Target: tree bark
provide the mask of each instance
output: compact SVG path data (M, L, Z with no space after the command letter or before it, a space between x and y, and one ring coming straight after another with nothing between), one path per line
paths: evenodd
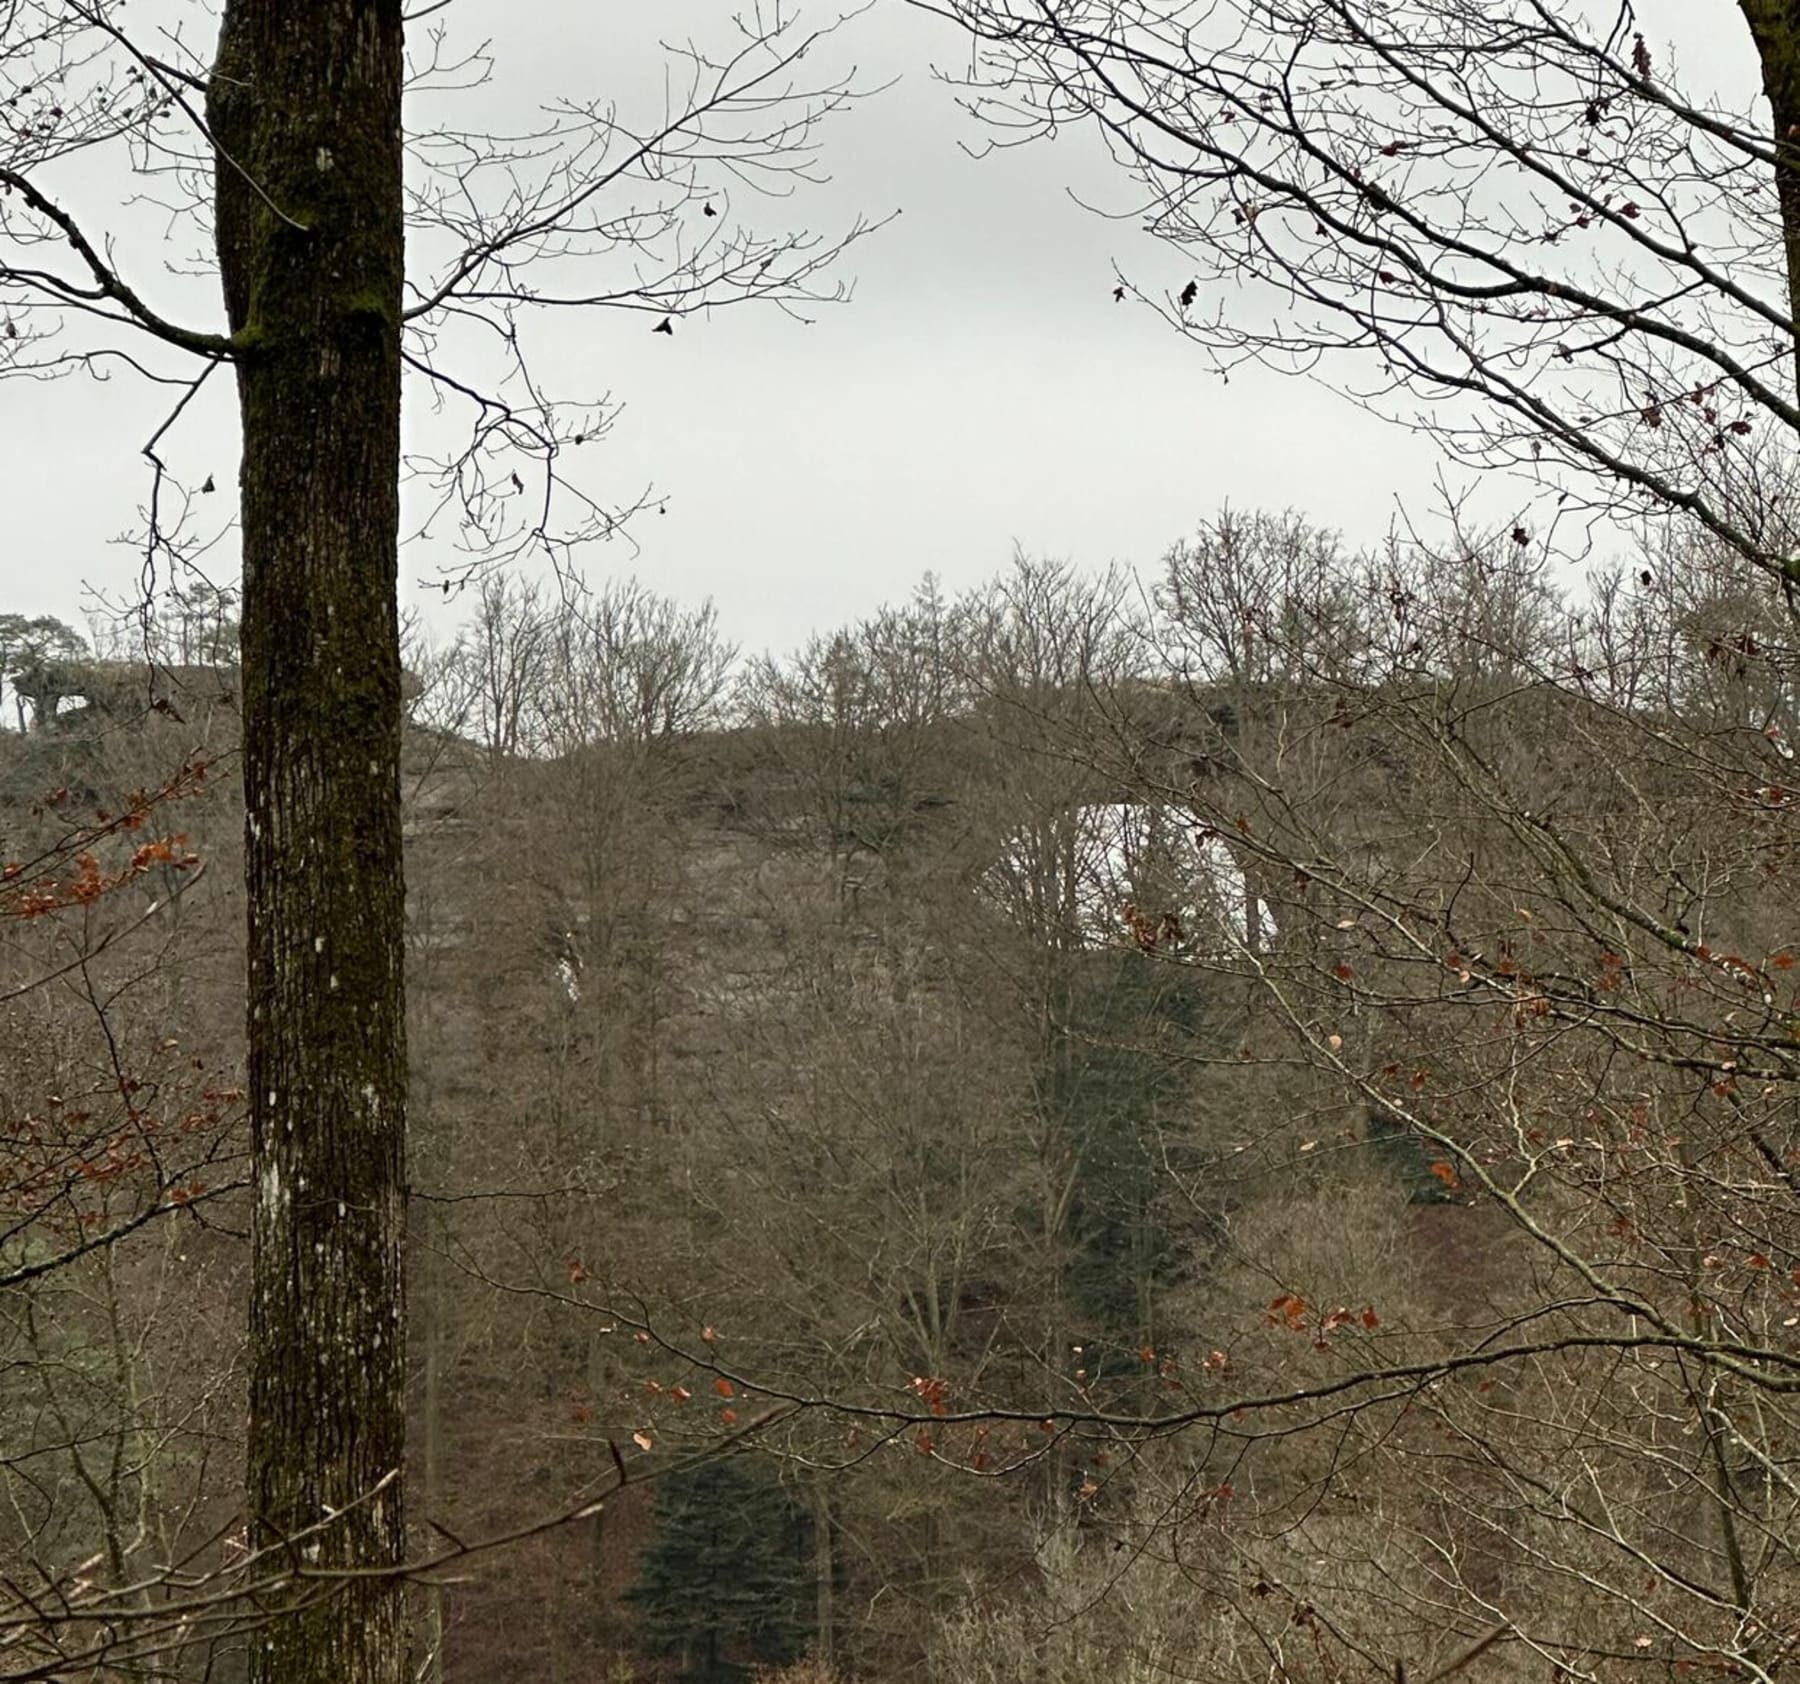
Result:
M228 0L207 105L217 151L217 248L234 342L242 426L243 684L249 968L249 1086L256 1189L250 1314L248 1500L255 1543L293 1541L298 1564L368 1570L398 1563L405 1545L399 1476L404 1442L403 1221L406 1080L399 766L401 695L396 601L403 226L401 113L403 28L400 0ZM266 1684L400 1684L408 1665L398 1579L369 1574L337 1582L271 1622L253 1637L251 1678Z
M1758 56L1764 90L1771 106L1772 136L1776 154L1776 179L1788 280L1790 316L1800 317L1800 0L1739 0ZM1800 397L1800 335L1797 331L1794 352L1794 390Z

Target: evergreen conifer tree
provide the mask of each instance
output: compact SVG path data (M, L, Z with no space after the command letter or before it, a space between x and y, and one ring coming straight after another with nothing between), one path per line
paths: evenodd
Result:
M740 1454L666 1477L657 1487L655 1537L644 1556L638 1582L628 1594L639 1611L638 1640L648 1653L678 1660L680 1677L692 1684L738 1684L756 1664L781 1664L797 1658L811 1636L814 1596L809 1516L780 1485L767 1463Z

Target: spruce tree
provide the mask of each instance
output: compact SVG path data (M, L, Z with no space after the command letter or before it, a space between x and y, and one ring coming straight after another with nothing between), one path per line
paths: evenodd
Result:
M638 1642L648 1654L677 1659L681 1678L695 1684L737 1684L757 1664L782 1664L798 1657L811 1636L814 1602L810 1518L780 1485L768 1463L734 1455L666 1478L657 1486L655 1538L645 1553L636 1586L627 1594L639 1611Z

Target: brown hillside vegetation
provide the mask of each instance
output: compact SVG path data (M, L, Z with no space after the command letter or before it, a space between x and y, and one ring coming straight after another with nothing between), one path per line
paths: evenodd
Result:
M1724 657L1645 603L1632 666L1590 658L1594 630L1542 592L1531 624L1471 630L1484 598L1398 580L1394 558L1336 558L1336 617L1238 620L1228 646L1184 603L1225 556L1211 528L1177 554L1154 614L1117 581L1026 563L966 600L917 602L779 660L735 662L709 619L622 587L572 613L521 586L492 584L459 647L429 661L405 747L412 1126L410 1414L414 1554L490 1539L605 1504L412 1588L416 1652L440 1679L733 1678L758 1665L878 1680L1189 1676L1333 1680L1441 1664L1495 1631L1471 1677L1778 1668L1794 1613L1788 1406L1800 1266L1789 1208L1794 1021L1782 654ZM124 710L0 740L8 796L4 1214L0 1570L37 1601L94 1558L150 1610L233 1565L244 1402L238 1347L245 1260L235 792L231 719ZM245 1634L192 1626L159 1662L184 1679L236 1677ZM1273 554L1297 529L1265 520L1247 536ZM1530 583L1493 560L1493 594Z

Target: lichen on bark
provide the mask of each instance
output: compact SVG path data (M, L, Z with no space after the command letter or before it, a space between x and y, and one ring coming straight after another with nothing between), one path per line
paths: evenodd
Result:
M394 1684L409 1675L398 1578L366 1574L402 1560L404 1119L403 900L398 770L402 697L396 608L403 226L401 108L403 27L399 0L229 0L207 101L217 151L216 227L242 417L243 670L251 1121L259 1194L254 1218L247 1496L258 1544L293 1542L307 1568L360 1570L333 1585L308 1579L251 1644L252 1677L264 1684Z

